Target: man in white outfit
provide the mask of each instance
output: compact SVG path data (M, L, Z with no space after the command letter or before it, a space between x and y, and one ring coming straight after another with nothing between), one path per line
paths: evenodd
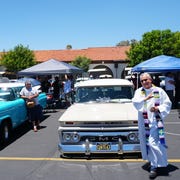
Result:
M160 167L165 167L168 165L167 158L167 151L166 153L167 148L165 140L164 131L164 119L169 113L171 109L172 104L168 96L165 91L161 88L153 85L151 76L147 73L144 73L140 75L140 81L142 85L142 87L141 87L135 91L135 94L132 100L135 107L138 111L138 117L139 135L142 157L144 160L148 160L151 166L149 177L149 178L154 179L157 175L157 168Z

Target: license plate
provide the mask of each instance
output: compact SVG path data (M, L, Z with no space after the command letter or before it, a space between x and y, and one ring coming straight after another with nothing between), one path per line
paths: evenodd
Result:
M96 146L96 150L100 151L107 150L105 151L110 150L111 150L111 144L109 143L97 143Z

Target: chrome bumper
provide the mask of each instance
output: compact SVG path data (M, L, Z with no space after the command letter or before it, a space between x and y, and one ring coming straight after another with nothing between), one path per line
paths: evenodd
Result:
M60 144L58 145L60 153L63 154L83 154L88 155L92 154L105 153L117 154L134 153L139 153L140 151L140 145L138 144L124 144L124 145L120 142L116 144L111 144L111 150L104 150L98 151L96 148L96 144L91 142L91 143L87 140L86 142L81 145L64 145Z
M116 154L135 153L139 153L140 151L140 146L139 142L130 143L126 142L124 144L121 138L118 138L114 141L107 141L107 139L105 138L100 138L103 140L101 141L91 141L91 139L87 137L90 136L99 137L105 137L109 136L114 137L126 136L132 131L129 129L131 131L127 131L121 132L122 131L110 132L96 132L87 132L89 131L83 132L85 131L77 132L83 137L87 136L86 137L83 141L79 141L78 143L67 143L62 142L62 135L63 131L60 130L59 132L60 138L60 142L58 145L59 150L62 155L65 154L86 154L84 155L98 154L102 153L103 154L107 153L112 154ZM107 150L98 150L97 147L98 142L100 144L109 144L110 148ZM136 131L133 131L137 133L137 129L132 129Z

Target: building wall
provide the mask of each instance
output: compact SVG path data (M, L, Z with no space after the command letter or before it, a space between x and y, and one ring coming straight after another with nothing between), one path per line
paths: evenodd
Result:
M102 67L103 69L102 65L103 67L104 66L105 69L107 67L112 71L113 77L114 78L122 78L122 75L124 70L127 65L127 63L118 63L118 64L115 68L115 64L113 63L103 63L103 64L101 63L97 64L99 63L95 64L91 64L89 65L89 69L94 69L98 66L101 66L101 69Z

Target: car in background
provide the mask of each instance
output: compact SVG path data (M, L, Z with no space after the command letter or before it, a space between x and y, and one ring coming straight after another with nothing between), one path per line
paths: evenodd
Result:
M76 88L75 103L70 106L63 114L59 119L59 126L58 130L59 136L59 147L60 153L62 157L67 156L73 154L77 155L80 154L87 156L95 154L112 154L121 155L129 153L135 153L140 154L140 147L138 135L138 117L137 112L132 103L132 98L134 94L133 84L127 80L123 79L92 79L92 80L80 82Z
M0 83L5 83L10 82L9 78L5 77L0 77Z
M98 77L100 78L112 78L112 75L108 74L103 74Z
M160 86L161 88L165 89L165 76L162 75L158 77L161 79Z
M74 83L74 88L76 88L81 81L86 81L90 79L89 77L80 77L76 79Z
M18 81L18 79L9 79L9 83L10 82L14 83Z
M26 101L25 103L24 99L20 98L20 92L23 87L24 87L24 83L15 83L17 82L12 83L8 82L10 83L0 83L0 144L3 144L7 142L11 136L12 135L12 131L23 123L28 119L27 112ZM40 104L43 107L41 108L45 108L47 99L46 98L46 94L44 93L40 93L38 97Z

